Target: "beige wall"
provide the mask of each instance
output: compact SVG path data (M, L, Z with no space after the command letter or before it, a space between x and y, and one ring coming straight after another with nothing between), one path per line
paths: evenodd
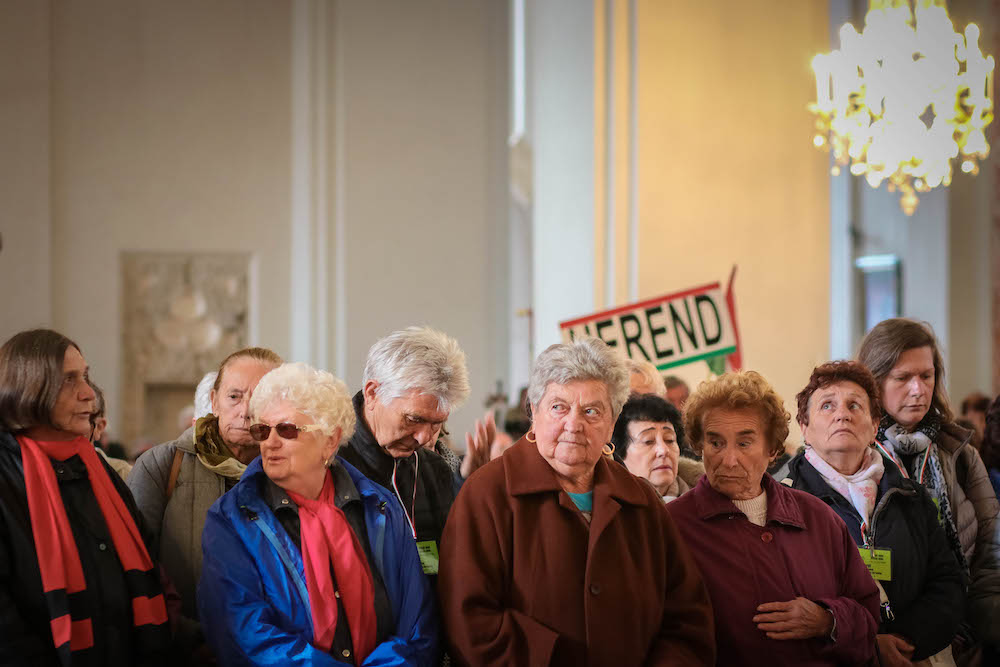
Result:
M724 284L734 263L739 267L736 279L737 311L745 368L757 370L771 381L790 409L813 366L827 359L829 344L829 182L826 158L811 146L813 120L804 106L816 93L809 62L812 55L828 48L827 2L694 3L639 0L638 9L638 295L639 299L717 280ZM703 363L677 369L692 381L708 373ZM780 15L780 39L772 38Z

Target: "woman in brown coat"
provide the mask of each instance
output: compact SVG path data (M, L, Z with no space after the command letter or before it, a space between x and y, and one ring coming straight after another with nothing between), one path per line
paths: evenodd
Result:
M470 476L454 503L442 538L439 589L451 659L469 665L712 665L715 659L713 617L707 593L690 555L655 491L610 458L612 428L628 395L629 377L621 359L599 340L589 339L549 347L537 360L528 391L534 421L528 434L500 457Z

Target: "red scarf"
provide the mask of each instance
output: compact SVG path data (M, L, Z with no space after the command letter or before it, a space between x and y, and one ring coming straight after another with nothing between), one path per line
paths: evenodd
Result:
M62 600L61 604L50 604L51 630L55 647L62 653L83 650L93 646L93 632L90 618L71 619L67 595L85 590L87 586L79 555L50 459L64 460L78 454L86 466L91 485L124 571L137 571L155 576L152 562L134 519L107 473L92 444L82 436L71 441L37 442L22 435L17 437L21 450L29 512L44 593L59 591L61 595L45 597ZM132 599L133 627L166 625L167 615L162 594L149 595L135 594Z
M353 644L355 664L360 665L375 648L376 630L373 581L364 552L344 514L334 503L335 493L332 475L328 472L319 498L314 501L285 490L298 506L301 529L301 545L314 630L314 643L325 651L329 651L333 642L337 625L338 607L331 567L338 583Z

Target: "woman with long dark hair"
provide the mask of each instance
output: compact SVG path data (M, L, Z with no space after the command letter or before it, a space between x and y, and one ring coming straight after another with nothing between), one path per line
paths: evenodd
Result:
M0 664L65 665L143 665L163 663L171 640L162 588L136 506L125 484L96 451L89 438L95 395L88 381L88 366L77 344L52 330L30 330L15 335L0 348L0 638Z

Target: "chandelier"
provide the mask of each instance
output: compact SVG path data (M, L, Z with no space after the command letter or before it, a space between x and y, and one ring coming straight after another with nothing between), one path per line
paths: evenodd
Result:
M985 57L978 45L980 30L976 24L969 24L962 35L956 33L943 0L870 0L862 34L849 23L840 28L841 49L815 56L812 63L817 85L817 101L808 107L816 116L815 147L833 152L835 176L847 165L851 174L864 177L873 189L886 180L891 192L901 191L900 207L909 216L916 210L919 194L952 182L952 160L957 160L963 173L978 174L978 162L990 154L984 131L993 120L993 56Z

